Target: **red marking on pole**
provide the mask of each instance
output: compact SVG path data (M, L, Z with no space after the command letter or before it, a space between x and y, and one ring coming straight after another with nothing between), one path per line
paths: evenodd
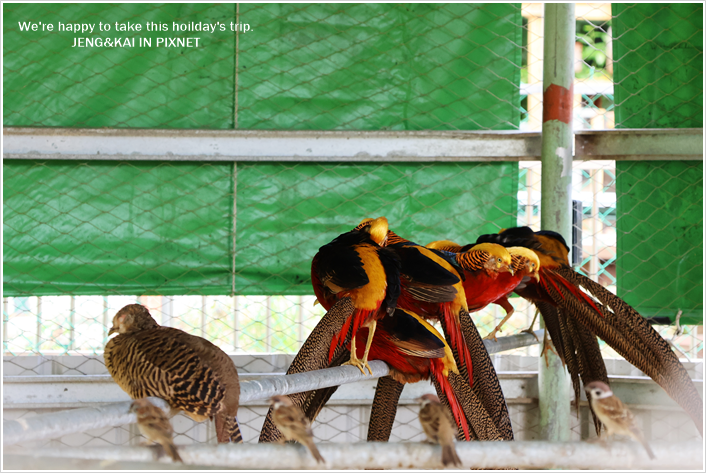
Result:
M552 120L558 120L568 125L571 121L573 104L573 82L569 89L552 83L544 92L543 97L543 123Z

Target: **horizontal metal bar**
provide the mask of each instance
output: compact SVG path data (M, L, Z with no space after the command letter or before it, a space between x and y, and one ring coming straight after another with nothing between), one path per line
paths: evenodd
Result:
M349 162L431 162L532 161L540 159L541 133L512 131L284 131L262 130L192 130L25 128L5 127L3 133L3 151L5 159L124 160L191 161L275 161L315 162L324 161ZM694 128L675 129L575 130L575 160L702 160L703 130Z
M631 441L614 441L609 443L513 441L509 442L456 442L455 447L464 468L489 469L551 469L668 470L703 470L703 445L699 442L653 442L651 446L656 458L651 461L639 443ZM325 465L318 465L305 448L299 444L233 444L184 446L179 448L179 454L187 465L217 466L238 469L434 469L441 468L441 446L415 442L395 443L373 442L353 443L318 443L318 448L326 461ZM39 457L92 459L116 467L121 461L154 462L154 450L143 447L81 447L77 448L43 448L32 453ZM173 464L167 457L161 457L159 464Z
M612 95L614 92L614 86L612 82L603 80L584 80L575 82L573 91L574 95ZM534 82L530 84L521 83L520 88L520 95L541 94L543 93L543 86L542 82Z
M385 362L374 360L369 363L372 370L372 375L364 374L357 368L353 366L343 366L295 374L267 377L241 384L241 402L266 399L278 394L290 394L303 392L346 384L365 379L375 379L389 374L389 367Z
M84 380L91 379L85 375L102 375L109 376L104 364L102 353L91 352L85 355L60 352L50 355L43 351L41 355L12 353L3 355L3 372L6 379L18 377L28 378L27 382L43 382L44 376L54 376L57 380L59 375L68 380L74 378ZM242 376L258 376L268 374L283 374L291 363L295 355L282 353L263 353L259 354L231 354L230 356ZM495 359L499 364L495 366L497 371L536 371L537 367L538 357L534 356L503 354ZM613 359L609 364L609 374L618 375L638 375L637 368L623 359ZM682 359L682 363L692 379L702 379L704 370L703 359L694 359L690 361ZM498 338L504 340L505 336Z
M90 375L81 377L56 376L32 376L4 377L3 410L67 409L98 406L110 402L125 402L130 400L129 396L117 385L109 375ZM367 377L351 384L351 388L338 390L326 405L372 404L377 380ZM536 392L536 373L498 373L507 402L512 405L514 397L527 398ZM403 392L400 403L404 405L414 403L416 398L424 394L434 392L431 383L416 383L408 386ZM278 375L268 375L250 376L243 374L239 376L244 388L249 386L252 379L264 379ZM267 398L239 402L241 406L267 406ZM77 378L84 378L81 382L74 381Z
M128 414L129 400L90 408L84 408L34 416L29 419L3 421L3 445L10 445L25 441L35 440L84 431L91 429L123 425L135 421L134 414ZM378 360L374 360L369 363L372 370L372 375L364 375L358 368L351 366L343 366L289 375L272 376L241 382L240 402L244 403L255 400L266 399L276 394L289 394L313 390L355 382L363 379L368 380L387 375L389 371L387 364ZM489 352L496 352L514 344L486 341ZM529 333L510 337L521 346L528 343L527 336L536 341Z
M129 413L130 401L111 403L89 408L69 409L58 412L39 415L33 417L3 421L3 445L11 445L23 442L49 438L55 438L74 433L83 432L92 429L123 425L136 422L135 414ZM169 412L169 406L164 400L157 398L150 398L154 404Z
M485 346L489 354L493 354L533 345L538 344L540 340L544 337L544 329L534 331L534 334L526 333L522 333L515 335L502 337L498 337L497 341L489 340L490 339L483 340Z
M223 468L200 465L186 465L182 463L166 463L155 461L145 461L141 462L125 460L115 461L117 460L107 461L95 459L71 458L63 458L31 455L26 453L12 454L3 454L3 465L5 470L29 470L33 471L44 470L71 470L76 471L81 470L88 471L111 470L218 470Z
M576 159L605 160L703 160L703 128L671 128L669 129L629 129L607 130L584 130L575 132L575 151Z
M536 160L539 156L541 134L510 131L315 131L201 130L108 129L32 128L17 128L5 127L3 150L5 159L137 160L182 161L300 161L379 162L496 161Z
M24 376L4 376L3 404L5 408L24 409L70 408L91 406L109 402L125 402L131 398L115 383L110 375L99 375L72 376L60 375ZM333 369L287 376L283 375L240 373L241 389L241 404L245 405L266 399L275 394L299 392L347 383L365 382L376 377L364 376L356 369L346 366ZM498 338L497 342L489 340L484 340L486 348L491 354L538 343L537 339L529 333L510 336ZM379 377L387 374L387 366L380 361L370 366L378 366ZM538 339L544 335L542 330L536 332Z
M107 375L78 376L4 377L3 408L6 412L12 410L67 409L99 406L108 402L125 402L130 400L127 394ZM657 410L682 410L673 400L649 378L644 376L624 376L609 375L612 388L624 402L635 408ZM537 372L522 371L506 372L498 371L498 375L505 398L508 405L526 403L528 399L537 399ZM375 393L376 379L367 377L351 384L347 389L338 389L326 405L333 406L370 405ZM401 406L414 404L421 395L434 392L431 383L422 382L408 385L403 392L399 402ZM240 379L244 387L248 386L253 379L265 379L277 376L273 374L259 375L241 374ZM267 406L267 398L241 401L241 406ZM703 380L693 380L698 392L703 392Z
M97 428L113 427L135 422L135 415L128 413L130 401L121 401L88 408L83 408L39 415L26 419L3 421L3 445L10 445L22 442L56 437ZM266 399L276 394L290 394L355 382L365 377L374 379L389 374L388 364L378 360L374 360L369 363L373 375L363 375L359 369L353 366L342 366L296 374L276 376L241 382L240 400L244 403L254 400Z

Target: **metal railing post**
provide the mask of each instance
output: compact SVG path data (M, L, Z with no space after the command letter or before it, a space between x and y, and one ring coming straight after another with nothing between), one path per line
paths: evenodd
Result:
M565 4L549 4L545 5L544 26L543 101L541 206L541 229L556 231L563 235L567 242L571 242L572 233L571 192L573 145L572 119L574 70L573 59L575 36L575 5L571 3ZM546 361L539 357L539 380L540 435L544 440L565 441L570 437L570 389L568 376L558 356L549 350Z

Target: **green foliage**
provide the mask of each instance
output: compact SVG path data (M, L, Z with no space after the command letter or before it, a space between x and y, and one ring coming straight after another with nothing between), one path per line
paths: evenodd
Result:
M577 27L577 40L585 45L583 49L582 58L585 63L598 68L604 68L607 61L607 47L610 40L608 30L610 26L610 21L600 25L596 25L586 22L578 22Z
M583 62L583 67L576 74L577 79L593 78L597 76L600 78L608 79L612 79L612 72L606 69L608 61L610 42L610 33L609 29L611 25L610 21L603 23L595 24L584 21L578 21L576 31L577 42L583 44L581 59Z

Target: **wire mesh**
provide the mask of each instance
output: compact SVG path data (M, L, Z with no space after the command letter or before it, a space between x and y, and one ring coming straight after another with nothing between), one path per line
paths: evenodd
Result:
M246 129L391 129L517 129L520 111L519 94L521 11L515 4L345 4L258 4L90 5L16 6L6 8L4 62L6 99L4 107L5 126L39 126ZM78 48L69 48L75 38L72 32L59 31L58 22L94 24L106 17L145 25L142 32L118 36L115 31L95 31L97 38L134 37L183 39L197 35L192 31L175 31L176 26L203 23L217 26L212 34L198 34L205 48ZM20 31L18 23L31 19L55 25L54 41L47 41L46 32ZM232 24L248 24L251 31L233 31ZM148 21L167 27L146 30Z
M5 375L104 374L102 351L113 314L126 303L146 304L159 323L205 337L230 354L238 355L241 372L282 372L324 312L311 295L306 266L318 247L367 216L387 215L397 233L425 242L446 237L472 243L477 235L517 224L539 229L541 166L536 161L517 164L295 164L137 163L23 161L4 164L4 267L3 342ZM543 4L501 5L306 5L302 4L14 5L4 8L4 126L329 130L541 130L542 112ZM697 5L577 4L574 129L702 126L702 16ZM619 255L618 247L638 204L656 207L638 216L660 231L680 223L684 213L702 209L699 164L673 170L668 162L651 164L647 171L611 161L574 162L573 196L582 203L581 272L621 295L641 292L637 287L621 293L619 261L632 254L638 259L626 270L652 279L657 271L637 248ZM152 49L88 49L69 54L73 34L59 32L56 40L16 30L17 20L90 22L112 15L128 21L252 23L254 30L210 35L207 48L180 51ZM356 441L365 439L369 406L337 404L325 407L313 429L319 441ZM702 306L681 307L685 321L654 326L687 359L703 359ZM51 439L49 445L126 445L140 441L134 425ZM689 437L688 421L670 411L637 410L652 439ZM509 402L517 439L539 439L537 402L529 398ZM176 443L214 442L213 425L175 417ZM415 406L402 405L390 440L415 441L422 437ZM531 346L506 355L499 371L536 370L539 346ZM240 419L246 442L256 440L266 412L266 406L241 406ZM535 309L521 298L512 298L516 311L501 333L509 336L529 327ZM495 305L472 315L484 336L505 314ZM672 197L656 199L654 188L624 193L617 184L631 179L642 185L657 181ZM578 439L594 435L585 405L571 430ZM702 241L687 253L671 252L668 257L702 260ZM663 311L648 314L675 319L674 300L666 300ZM12 409L3 411L7 419L33 415L39 411ZM600 342L607 361L618 355ZM188 35L154 31L152 38ZM695 229L703 228L703 214L692 218ZM620 208L621 198L634 198L639 202ZM698 279L689 290L702 294ZM675 199L689 208L674 211ZM697 263L688 272L702 274Z

